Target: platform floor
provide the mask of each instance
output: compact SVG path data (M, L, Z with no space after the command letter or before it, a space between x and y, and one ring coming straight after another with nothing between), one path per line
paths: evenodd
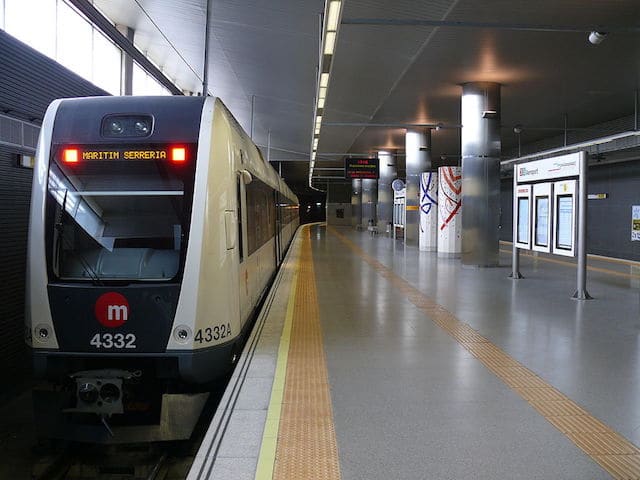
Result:
M231 443L243 467L241 478L445 479L571 479L640 478L640 376L640 274L637 264L591 260L587 287L594 300L576 301L570 298L575 288L575 265L565 259L521 256L521 270L526 279L510 280L510 253L506 246L501 260L505 267L486 269L463 268L458 260L441 258L387 238L345 228L318 226L301 228L289 261L297 276L287 276L290 308L280 327L279 347L275 349L273 329L267 347L261 347L258 366L276 377L275 381L261 378L261 386L272 385L269 403L253 388L257 403L250 407L245 394L242 408L235 411L220 451ZM231 453L218 468L209 469L207 478L221 478L235 465ZM252 417L260 427L240 421Z

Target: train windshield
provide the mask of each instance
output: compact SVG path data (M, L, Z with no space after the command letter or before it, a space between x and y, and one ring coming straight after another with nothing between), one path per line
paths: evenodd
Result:
M56 279L99 283L103 281L175 281L181 271L189 223L194 168L188 163L177 165L164 158L145 158L143 154L125 159L75 159L68 163L62 159L64 152L59 151L52 160L49 173L47 203L47 231L50 271Z

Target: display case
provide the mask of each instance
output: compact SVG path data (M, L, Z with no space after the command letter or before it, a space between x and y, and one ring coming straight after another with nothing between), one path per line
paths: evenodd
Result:
M532 237L532 250L548 253L551 253L552 239L551 240L552 228L552 183L540 183L533 185L533 206L533 215L532 222L533 226Z
M513 236L516 247L523 249L531 249L531 219L532 203L531 199L532 195L532 185L518 185L515 190L513 212L514 210L514 229Z
M555 182L553 186L553 253L559 255L574 257L575 255L575 245L576 205L577 201L576 194L576 180L567 180L563 181Z

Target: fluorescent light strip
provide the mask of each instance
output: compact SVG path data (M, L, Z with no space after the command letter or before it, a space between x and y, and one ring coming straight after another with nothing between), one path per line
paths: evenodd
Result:
M327 33L326 31L324 54L327 55L333 55L334 50L335 48L336 36L336 32L332 32L328 31Z
M339 16L341 4L341 1L335 0L329 3L328 15L327 24L327 31L336 31L338 26Z
M324 0L327 2L326 7L325 27L323 47L323 54L326 56L333 56L336 47L337 33L339 26L341 16L342 4L342 0ZM330 76L330 72L324 72L320 74L316 103L316 110L324 109L326 100L327 92ZM309 186L313 189L312 182L313 172L321 127L322 121L322 116L317 114L315 124L313 146L311 157L309 175ZM321 58L321 67L323 62Z

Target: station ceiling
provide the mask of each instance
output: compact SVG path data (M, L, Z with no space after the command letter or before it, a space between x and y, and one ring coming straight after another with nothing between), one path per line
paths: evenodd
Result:
M342 19L394 19L460 22L458 26L372 25L341 24L324 113L324 122L390 123L440 123L459 126L461 83L486 80L502 84L503 153L513 149L519 141L512 127L523 124L522 143L560 135L566 119L569 128L578 129L634 114L636 89L640 88L640 3L636 0L344 0ZM307 193L309 152L311 145L319 45L319 17L324 8L324 0L213 0L210 51L210 93L221 97L248 133L251 129L253 104L253 139L275 161L282 162L282 174L296 192ZM95 6L116 23L136 29L136 44L186 91L202 90L206 0L94 0ZM362 152L404 148L404 130L399 128L324 126L320 136L317 167L335 167L323 153ZM460 150L459 129L433 130L433 156L454 164ZM610 32L599 46L587 41L589 28ZM513 26L535 27L527 31Z

